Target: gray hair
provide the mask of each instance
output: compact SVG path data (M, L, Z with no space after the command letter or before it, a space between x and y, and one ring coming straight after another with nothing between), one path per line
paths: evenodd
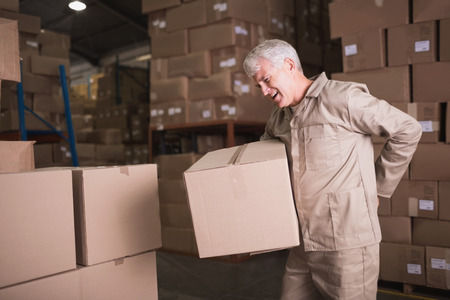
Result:
M301 65L300 60L296 51L290 44L282 40L276 39L272 39L263 41L250 51L243 62L243 66L247 76L252 77L259 71L260 67L258 63L260 58L264 58L271 62L276 68L281 68L284 62L284 58L289 58L293 60L298 70L303 73Z

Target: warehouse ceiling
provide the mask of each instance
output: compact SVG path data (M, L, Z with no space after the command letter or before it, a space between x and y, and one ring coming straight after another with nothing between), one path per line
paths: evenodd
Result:
M148 42L147 25L147 17L141 13L141 0L83 0L87 7L84 11L78 12L72 11L68 6L69 0L20 0L20 12L41 17L41 28L61 33L67 34L71 36L71 63L76 64L87 59L92 65L98 65L100 58L106 55L112 54L119 49L136 45L141 45Z

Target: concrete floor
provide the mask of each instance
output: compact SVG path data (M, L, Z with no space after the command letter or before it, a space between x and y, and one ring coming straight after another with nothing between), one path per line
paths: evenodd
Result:
M281 280L288 251L281 251L257 255L239 263L224 262L218 259L200 259L192 256L175 254L161 251L157 256L159 299L164 300L264 300L278 300L281 286ZM432 290L428 289L415 291L413 295L402 294L402 284L396 283L380 282L377 300L416 299L428 300L433 299L450 299L450 291Z

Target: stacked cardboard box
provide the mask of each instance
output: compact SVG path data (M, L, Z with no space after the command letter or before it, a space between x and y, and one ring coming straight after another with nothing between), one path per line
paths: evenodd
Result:
M143 13L147 13L149 17L149 34L152 40L150 125L161 126L172 124L194 123L224 119L265 122L272 108L271 104L262 98L259 91L255 89L251 81L243 72L242 62L249 50L263 40L269 38L282 38L294 44L295 36L293 21L293 1L250 0L246 1L229 0L225 1L207 0L199 0L187 2L171 1L157 4L153 1L142 0Z
M148 162L148 118L149 110L146 101L147 89L145 85L148 77L147 72L141 69L120 67L119 69L115 66L105 66L101 73L92 76L93 82L97 82L98 87L88 92L86 84L80 84L72 89L72 97L81 107L79 114L72 114L74 127L77 143L77 149L80 165L86 166L120 164L140 164Z
M1 218L9 225L0 229L0 268L9 271L0 273L0 299L43 299L58 298L82 300L87 299L122 299L126 298L147 299L157 299L156 258L154 249L161 247L161 236L156 165L127 166L106 168L66 168L34 169L32 142L0 142L0 153L11 158L9 164L0 164L0 187L5 197L1 197L0 204L4 209L0 212Z
M183 180L183 172L189 168L192 164L200 158L200 155L192 153L185 154L165 155L161 155L156 158L156 162L158 166L159 174L158 184L159 188L160 210L162 230L162 246L165 250L197 255L198 252L193 229L192 219L188 203L186 189Z
M447 234L450 227L448 215L450 199L448 191L450 151L449 145L444 143L448 134L448 106L446 102L450 101L450 92L448 84L441 78L448 78L450 71L447 52L449 43L447 31L450 14L450 5L445 1L402 0L379 3L372 1L347 0L330 3L331 36L341 38L343 55L344 73L334 74L332 79L354 81L366 83L372 94L382 99L389 101L392 105L416 118L422 126L422 138L408 170L391 198L380 203L379 213L383 236L380 278L386 280L397 281L446 289L450 288L446 271L449 260L446 254L450 245ZM384 139L373 137L376 157L383 147ZM360 26L351 26L357 21ZM409 20L410 14L414 19Z

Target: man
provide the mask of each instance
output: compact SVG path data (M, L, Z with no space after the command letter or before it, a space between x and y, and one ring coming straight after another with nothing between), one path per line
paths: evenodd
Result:
M421 126L414 118L369 94L366 84L329 80L324 73L309 79L304 76L298 56L294 48L282 40L267 40L255 47L247 56L244 62L244 69L266 96L276 104L261 139L278 138L286 145L291 173L291 179L301 232L301 245L290 250L283 279L282 299L376 299L377 283L379 268L379 245L381 234L377 215L378 197L390 197L407 168L421 136ZM388 140L374 165L371 135L385 136Z

